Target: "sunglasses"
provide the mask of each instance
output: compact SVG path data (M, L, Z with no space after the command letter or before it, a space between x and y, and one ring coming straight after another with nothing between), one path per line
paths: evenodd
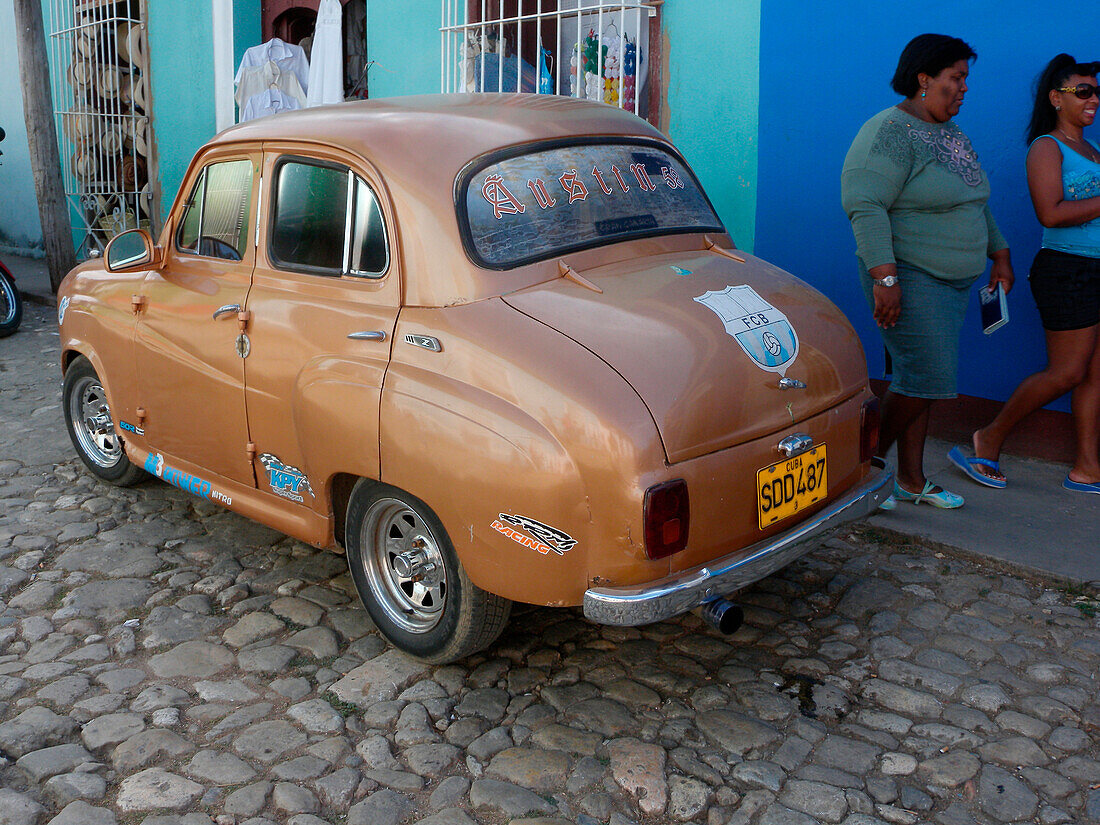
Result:
M1063 87L1055 90L1064 93L1073 93L1078 99L1087 100L1095 95L1100 99L1100 87L1084 83L1071 87Z

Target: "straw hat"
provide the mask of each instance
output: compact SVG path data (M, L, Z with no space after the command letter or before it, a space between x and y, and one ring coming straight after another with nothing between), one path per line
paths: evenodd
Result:
M78 104L71 111L65 112L62 116L62 131L70 142L82 147L91 144L98 140L100 135L100 123L95 111L86 106Z
M92 182L98 177L99 169L99 158L93 147L78 147L71 157L71 167L74 177L84 183Z
M131 86L132 100L135 110L139 110L144 114L148 114L148 92L145 77L140 75L133 75L131 78Z
M79 56L75 56L68 70L68 78L71 85L75 88L82 89L88 86L92 82L94 75L94 65L89 61Z
M148 157L149 151L148 117L143 117L124 119L122 127L123 131L123 141L125 146L131 147L136 154Z
M90 58L94 56L96 41L92 27L85 25L77 29L74 38L74 48L76 53L84 57Z
M141 67L145 66L145 54L144 33L141 25L137 24L122 23L116 27L116 50L121 61Z
M102 151L107 154L117 154L121 152L123 147L123 140L121 130L118 125L113 125L104 130L100 138L100 146Z
M122 83L122 74L116 66L105 65L100 68L97 78L96 90L99 96L106 99L117 97Z

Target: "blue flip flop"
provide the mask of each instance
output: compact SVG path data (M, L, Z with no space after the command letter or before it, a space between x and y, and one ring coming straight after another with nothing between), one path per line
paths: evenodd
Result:
M1072 491L1086 493L1100 494L1100 483L1084 483L1074 481L1067 475L1062 484L1063 488Z
M974 465L981 465L1000 473L999 462L974 456L968 456L963 453L959 446L955 446L948 453L948 459L965 474L974 481L985 486L998 489L1004 489L1007 485L1006 480L992 478L978 471ZM1095 491L1100 493L1100 487Z

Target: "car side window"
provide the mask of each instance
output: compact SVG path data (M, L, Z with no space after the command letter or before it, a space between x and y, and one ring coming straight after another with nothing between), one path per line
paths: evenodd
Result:
M307 271L322 275L379 277L385 273L388 263L388 252L383 221L377 200L368 185L345 167L288 158L277 166L270 249L272 261L281 268Z
M212 163L204 169L189 198L177 237L177 247L181 252L234 261L241 260L247 248L251 215L253 164L249 159Z

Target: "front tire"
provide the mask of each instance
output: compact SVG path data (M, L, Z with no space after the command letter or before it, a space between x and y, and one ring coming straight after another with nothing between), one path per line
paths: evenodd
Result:
M399 650L425 661L441 665L464 657L489 646L499 636L509 617L511 601L482 590L470 581L441 522L424 502L389 485L360 480L353 489L347 511L345 542L351 575L362 602L381 633Z
M90 471L100 479L118 486L132 486L147 476L144 471L130 462L124 451L122 440L116 431L104 388L91 363L81 355L72 362L65 374L63 386L63 404L67 429L78 454Z

